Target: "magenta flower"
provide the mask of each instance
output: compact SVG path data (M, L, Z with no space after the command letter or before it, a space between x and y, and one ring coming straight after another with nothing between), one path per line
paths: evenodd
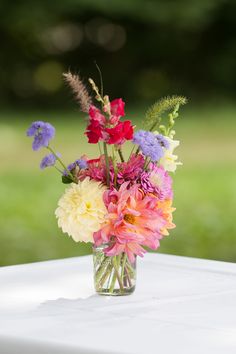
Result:
M151 163L148 172L143 171L140 178L141 186L142 190L146 193L153 193L157 195L160 200L173 199L172 179L168 173L162 166L156 166L155 164Z
M130 181L133 182L139 178L143 170L144 164L144 158L141 154L135 155L137 154L132 154L128 162L118 163L118 171L117 180L120 185L126 181Z

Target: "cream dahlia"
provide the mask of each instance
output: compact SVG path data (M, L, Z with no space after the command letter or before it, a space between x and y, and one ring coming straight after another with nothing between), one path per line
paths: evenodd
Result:
M93 242L93 233L99 230L101 226L100 226L104 221L104 217L107 211L103 201L103 194L106 188L96 181L90 180L88 176L83 181L79 181L78 184L72 183L69 188L67 188L64 194L60 199L58 203L58 207L55 212L55 214L58 219L58 225L64 233L66 233L70 236L77 242L81 241L88 242Z

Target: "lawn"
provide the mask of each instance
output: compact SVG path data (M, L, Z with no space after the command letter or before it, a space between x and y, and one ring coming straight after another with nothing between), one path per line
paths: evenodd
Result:
M57 134L53 144L57 150L61 152L66 163L70 163L85 152L91 157L97 155L96 147L86 144L86 140L83 134L84 125L79 113L74 112L46 113L31 112L19 113L8 112L0 114L0 156L1 160L0 193L1 198L0 213L0 265L5 265L29 262L64 257L75 256L91 252L91 246L83 244L77 244L58 229L54 215L57 202L65 187L60 181L60 177L56 170L50 169L41 172L38 167L41 158L45 152L33 152L30 147L31 143L30 139L25 137L25 131L31 121L39 119L49 121L56 126ZM184 165L178 169L174 176L175 192L174 204L177 209L174 214L174 220L177 226L168 237L163 240L159 252L229 261L236 261L236 249L235 245L236 227L234 222L236 199L236 141L235 137L236 123L234 119L236 112L236 108L228 105L221 108L201 107L184 109L177 126L177 137L181 142L178 153ZM139 113L128 116L132 119L136 118L136 124L140 127Z

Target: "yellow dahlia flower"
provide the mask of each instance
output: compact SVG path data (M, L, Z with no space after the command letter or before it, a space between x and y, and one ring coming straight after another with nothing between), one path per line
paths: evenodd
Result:
M87 177L82 181L78 182L78 184L72 183L69 188L67 188L64 194L60 199L58 203L58 207L55 212L55 214L58 219L58 225L64 233L66 233L76 241L93 242L93 232L100 230L100 224L104 221L104 217L106 213L106 208L103 201L103 193L107 189L98 182L91 180Z

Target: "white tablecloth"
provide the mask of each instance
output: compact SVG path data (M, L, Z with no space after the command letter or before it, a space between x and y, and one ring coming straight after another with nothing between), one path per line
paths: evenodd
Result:
M227 354L236 353L236 264L156 254L147 254L142 260L138 258L138 270L137 289L133 295L120 297L103 297L94 294L92 275L92 256L0 268L0 354L79 354L94 353L171 354Z

